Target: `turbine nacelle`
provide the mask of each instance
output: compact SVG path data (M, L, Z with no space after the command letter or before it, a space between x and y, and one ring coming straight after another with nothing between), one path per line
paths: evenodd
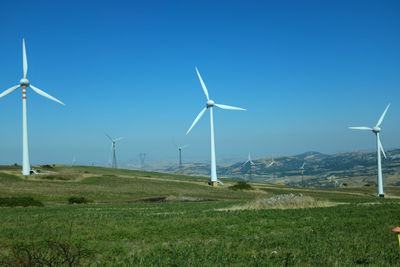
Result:
M376 134L380 132L381 130L381 128L377 126L376 126L372 128L372 131Z
M207 108L209 108L215 106L215 102L214 101L210 99L211 100L207 100L207 105L206 103Z
M23 77L20 81L20 86L25 86L26 87L30 86L30 83L28 79L24 78Z

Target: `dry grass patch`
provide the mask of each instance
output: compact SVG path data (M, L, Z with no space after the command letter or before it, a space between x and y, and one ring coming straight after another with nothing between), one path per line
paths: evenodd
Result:
M292 209L307 208L324 207L328 207L335 206L341 203L335 203L328 201L316 200L310 196L306 196L302 194L290 194L284 194L273 196L273 197L254 200L240 205L236 205L228 208L218 209L219 210L228 210L232 211L237 210L250 210L273 209Z

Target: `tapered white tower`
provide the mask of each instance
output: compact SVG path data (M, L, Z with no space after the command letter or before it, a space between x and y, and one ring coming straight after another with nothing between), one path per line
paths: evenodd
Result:
M206 106L198 115L190 127L186 134L188 134L194 126L199 120L203 115L208 108L210 112L210 121L211 153L211 185L216 186L218 182L221 183L217 178L216 167L215 145L214 138L214 134L213 111L213 106L218 107L222 109L235 110L245 110L245 109L237 107L229 106L227 105L217 104L212 100L209 97L208 91L203 81L197 68L196 67L196 72L197 74L203 89L203 91L207 99Z
M28 68L26 52L24 38L22 43L23 49L23 77L20 81L20 84L12 87L6 90L0 94L0 98L14 91L20 87L22 87L22 91L23 95L22 100L22 145L23 149L22 154L22 175L29 175L31 170L29 160L28 141L27 118L27 105L26 88L29 87L38 94L63 105L65 104L48 94L38 88L31 85L29 81L26 77Z
M368 127L349 127L350 129L363 130L367 130L371 131L376 135L377 149L377 157L378 173L377 177L378 191L378 196L380 197L384 197L383 184L382 178L381 157L381 153L382 153L386 159L386 156L383 147L380 140L380 134L381 130L380 126L390 105L389 103L388 105L381 116L377 123L375 127L372 128Z

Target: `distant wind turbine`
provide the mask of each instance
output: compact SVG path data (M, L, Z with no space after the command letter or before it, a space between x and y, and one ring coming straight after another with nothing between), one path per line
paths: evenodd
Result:
M23 77L20 81L20 84L12 87L6 90L0 94L0 98L14 91L20 87L22 87L22 91L23 95L22 99L22 141L23 145L22 168L22 175L29 175L31 171L29 160L28 142L27 119L27 115L26 92L26 88L29 87L35 92L42 96L59 103L65 106L65 104L45 92L34 86L30 84L29 80L26 78L28 69L28 66L24 38L22 43L23 51Z
M182 150L190 145L185 145L183 146L177 146L178 150L179 158L179 169L182 169L183 165L182 164Z
M249 151L248 156L248 160L243 163L242 166L244 166L248 163L252 166L256 164L251 160L251 156Z
M276 165L276 163L271 155L271 161L268 165L267 163L267 168L273 166L271 165Z
M249 178L251 181L252 177L252 167L257 164L253 162L251 158L250 151L248 154L248 160L246 161L242 164L242 168L246 166L248 163L249 165Z
M115 139L111 138L107 133L106 136L110 139L111 143L111 147L113 155L112 164L112 168L117 168L116 151L116 142L117 142L123 139L123 137L117 138Z
M139 153L139 158L141 162L141 169L144 169L145 167L145 163L146 153Z
M335 178L335 175L332 175L327 178L330 182L334 182L335 189L338 187L339 183Z
M207 100L206 105L206 107L201 110L201 111L195 119L186 134L188 134L195 125L203 115L208 108L210 112L210 122L211 144L211 185L216 186L218 182L220 183L222 182L218 180L216 170L215 144L214 139L214 134L213 111L213 106L218 107L222 109L235 110L244 110L246 109L221 104L217 104L212 100L209 97L208 91L205 85L197 68L196 67L196 71L205 95Z
M351 129L362 130L367 130L371 131L376 135L377 145L377 155L378 175L377 179L378 185L378 196L380 197L384 197L383 186L382 178L381 157L381 153L382 153L386 159L386 156L383 147L380 140L380 136L379 135L381 130L380 126L390 105L389 103L388 105L379 119L377 123L373 128L367 127L347 127Z
M305 167L304 169L305 165L305 161L303 164L299 169L301 171L302 179L302 185L304 188L304 173Z

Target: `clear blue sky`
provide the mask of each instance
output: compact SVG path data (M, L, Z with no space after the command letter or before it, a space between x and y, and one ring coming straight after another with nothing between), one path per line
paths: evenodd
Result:
M187 160L209 159L209 118L205 115L188 136L184 134L205 103L205 98L193 67L198 67L213 99L218 103L248 108L246 112L222 110L214 111L217 159L246 157L249 150L254 158L275 155L285 155L313 151L328 153L375 149L375 141L372 133L347 130L347 126L373 126L388 103L393 103L383 124L382 142L386 149L400 148L400 1L136 1L0 1L0 89L4 90L16 84L22 76L22 37L26 40L29 69L28 78L31 83L66 103L65 108L28 90L28 115L31 163L70 163L74 155L79 163L107 163L111 146L103 133L125 138L118 146L118 157L121 162L138 161L138 152L146 152L150 160L170 160L176 158L176 151L172 143L189 143L190 147L184 152ZM0 99L1 129L0 164L21 163L21 90Z

